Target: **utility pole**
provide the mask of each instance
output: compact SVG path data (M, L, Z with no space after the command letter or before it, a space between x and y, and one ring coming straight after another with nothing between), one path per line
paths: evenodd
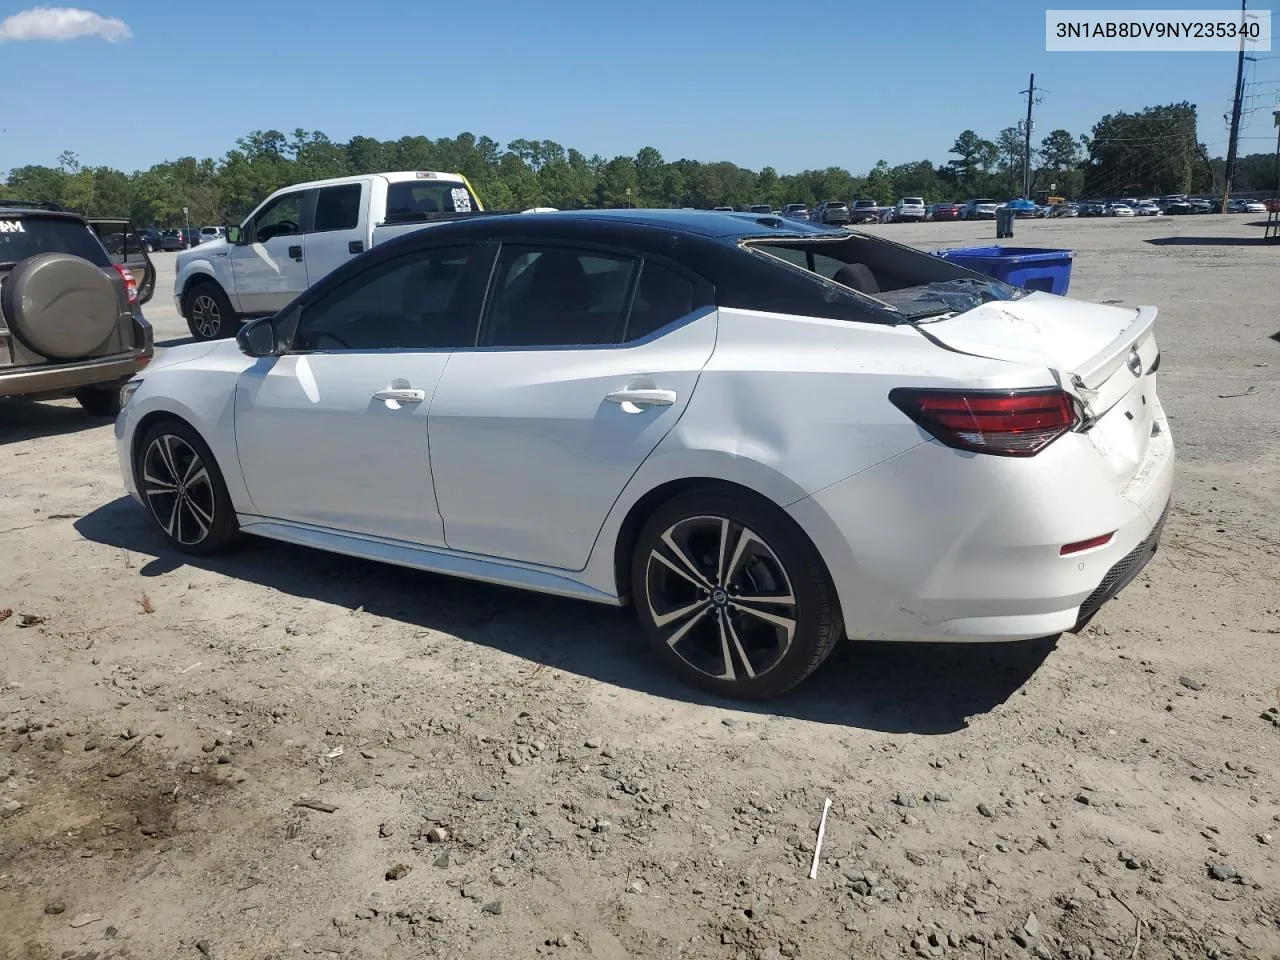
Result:
M1243 86L1243 77L1245 58L1245 35L1243 29L1246 22L1245 12L1247 0L1241 0L1241 37L1235 91L1231 121L1228 150L1225 167L1225 181L1221 212L1225 212L1230 195L1235 171L1239 130L1242 108Z
M1031 73L1028 90L1021 92L1027 96L1027 114L1024 129L1023 185L1022 198L1029 199L1031 183L1030 176L1031 143L1032 125L1032 110L1034 102L1035 89L1034 82L1034 73Z

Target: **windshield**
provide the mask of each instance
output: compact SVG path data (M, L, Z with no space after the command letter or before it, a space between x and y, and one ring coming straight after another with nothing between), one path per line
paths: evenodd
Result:
M86 224L74 219L59 217L24 216L20 219L6 219L0 212L0 263L12 264L42 253L69 253L87 260L100 268L110 268L111 260L102 244Z

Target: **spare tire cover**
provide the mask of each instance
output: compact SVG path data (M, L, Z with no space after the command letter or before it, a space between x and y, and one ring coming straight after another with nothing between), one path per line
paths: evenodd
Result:
M45 253L20 261L0 285L0 308L9 327L28 347L48 358L62 360L79 358L93 353L115 330L121 313L121 301L112 278L104 271L85 259L65 253Z

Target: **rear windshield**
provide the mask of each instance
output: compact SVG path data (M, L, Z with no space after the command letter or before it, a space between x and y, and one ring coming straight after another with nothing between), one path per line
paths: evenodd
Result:
M923 198L903 198L903 205L914 205L916 206L923 205Z
M847 207L847 204L843 202L828 202L827 205L829 208L836 209L842 209Z
M111 261L101 243L85 223L70 219L26 215L22 218L6 219L0 213L0 264L12 264L38 254L55 252L68 253L81 257L102 268L110 268Z
M976 275L941 258L894 244L886 244L871 237L855 236L842 240L763 239L748 241L746 249L773 257L842 287L851 287L847 296L854 297L853 290L861 291L889 308L885 322L913 322L950 313L962 313L988 302L1020 299L1026 292L989 277ZM875 280L874 293L861 286L858 272Z
M994 205L996 201L989 199L977 199L970 202L976 205Z
M468 213L477 208L474 199L464 183L454 180L414 180L390 183L388 187L387 206L387 220L439 213Z

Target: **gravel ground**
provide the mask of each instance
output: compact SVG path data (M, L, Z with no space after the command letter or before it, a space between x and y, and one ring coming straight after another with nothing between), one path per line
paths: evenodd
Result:
M1247 217L1018 223L1016 243L1075 248L1074 297L1161 307L1162 391L1180 453L1176 503L1157 559L1082 635L1007 645L845 645L809 684L760 709L709 700L674 683L652 664L632 623L618 611L359 562L263 541L196 563L168 552L140 509L122 497L110 429L69 403L0 405L0 557L0 707L0 956L18 958L266 958L809 957L1275 958L1280 955L1280 657L1280 532L1279 247L1261 246ZM927 249L991 240L991 223L872 227ZM172 257L157 256L161 286L150 311L163 343L185 333L168 300ZM816 881L807 878L824 799L833 801Z

